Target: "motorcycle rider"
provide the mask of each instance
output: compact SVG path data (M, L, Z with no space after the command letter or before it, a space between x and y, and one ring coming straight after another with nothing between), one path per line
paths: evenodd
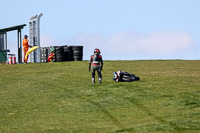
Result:
M94 48L94 55L91 55L89 63L89 70L90 72L91 65L92 63L92 82L94 85L95 81L95 71L97 70L99 81L99 83L102 83L102 76L101 72L103 68L103 60L101 54L100 56L100 51L97 47L95 50Z

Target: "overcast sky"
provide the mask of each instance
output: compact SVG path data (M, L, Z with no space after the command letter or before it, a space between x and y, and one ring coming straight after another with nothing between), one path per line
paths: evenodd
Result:
M104 60L129 60L152 59L200 59L200 0L55 0L36 0L32 1L28 0L0 0L0 11L1 15L0 20L0 29L23 24L27 25L22 31L22 35L29 34L29 27L28 22L31 17L43 13L40 24L41 40L40 47L66 45L84 45L84 60L89 60L89 58L95 48L100 48ZM11 51L11 53L17 53L17 31L8 32L8 47Z

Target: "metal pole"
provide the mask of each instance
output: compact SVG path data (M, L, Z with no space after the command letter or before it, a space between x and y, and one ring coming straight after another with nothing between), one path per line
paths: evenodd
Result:
M18 63L20 63L20 51L19 38L19 30L18 28L17 37L18 49Z
M18 29L18 62L21 63L22 63L22 48L21 35L21 29Z
M20 63L22 63L22 41L21 28L20 30L20 39L19 37L20 43L19 41L20 45Z
M6 50L6 62L7 60L7 32L5 32L5 38L4 47L5 45L4 50Z
M5 50L7 50L7 31L5 34L5 47L6 45L5 49L6 48Z

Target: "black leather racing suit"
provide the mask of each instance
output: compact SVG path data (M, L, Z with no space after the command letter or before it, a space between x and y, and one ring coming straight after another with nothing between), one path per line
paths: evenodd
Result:
M95 70L97 70L98 76L101 80L102 78L101 70L103 69L103 60L101 55L95 54L93 56L92 54L89 62L89 70L90 72L91 65L92 63L92 78L96 79L95 78Z

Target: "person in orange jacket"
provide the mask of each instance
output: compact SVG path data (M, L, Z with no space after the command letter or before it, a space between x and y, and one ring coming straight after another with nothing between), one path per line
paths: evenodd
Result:
M24 63L27 63L28 58L28 56L26 60L25 57L29 47L33 47L28 44L28 38L27 40L28 36L26 35L25 34L23 41L23 45L24 59Z

